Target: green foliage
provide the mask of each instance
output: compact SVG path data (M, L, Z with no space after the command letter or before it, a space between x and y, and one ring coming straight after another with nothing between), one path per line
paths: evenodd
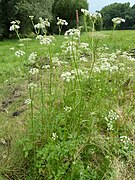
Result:
M0 29L0 37L2 38L7 37L5 38L9 37L9 30L10 22L14 19L16 19L17 10L16 5L19 1L20 0L1 0L0 3L0 20L1 24Z
M125 28L128 29L135 29L135 5L133 6L130 8L129 8L125 17L126 20L125 24Z
M14 1L6 0L2 0L0 3L0 16L1 24L0 31L1 37L9 37L9 34L13 35L13 33L9 32L10 22L16 19L20 20L21 22L21 29L20 33L24 36L30 33L32 29L31 22L29 18L27 18L31 15L34 16L37 22L39 17L48 18L50 21L52 18L52 5L54 1L55 0L12 0Z
M87 0L55 0L53 6L52 11L54 18L54 22L56 22L56 18L58 17L64 19L69 23L68 28L71 28L76 27L76 10L78 10L79 18L82 14L81 11L82 7L84 9L88 9L88 5Z
M124 19L127 19L127 22L125 25L119 25L121 26L117 28L120 29L131 29L133 25L134 19L133 21L134 13L134 6L132 7L130 7L130 3L123 3L125 4L119 3L115 3L104 7L100 12L102 14L103 18L103 28L106 29L112 29L113 25L111 20L116 17L120 17ZM129 22L128 20L129 18L130 20Z

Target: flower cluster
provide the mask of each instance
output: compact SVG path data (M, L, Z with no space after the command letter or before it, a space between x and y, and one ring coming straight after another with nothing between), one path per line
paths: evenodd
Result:
M89 16L90 12L89 11L85 9L81 9L81 11L85 16Z
M60 25L61 26L65 25L66 27L68 25L67 21L59 18L58 16L57 18L58 22L57 23L58 27Z
M64 55L68 55L71 59L72 58L74 53L74 57L76 55L77 51L77 43L74 41L66 41L64 42L63 42L61 47L62 49L62 51Z
M59 68L62 64L66 64L65 63L64 61L60 61L58 57L53 57L52 60L53 66L56 66L54 67L58 66Z
M35 63L35 61L37 57L37 53L35 52L33 52L29 55L28 60L31 64Z
M125 59L126 60L135 61L135 58L131 56L132 55L126 52L123 52L121 55L121 57Z
M43 35L45 36L39 35L35 38L39 40L41 45L48 45L52 44L52 43L55 38L53 36L49 36Z
M61 79L62 77L63 81L69 82L75 79L79 76L79 78L88 78L88 71L84 70L86 71L84 71L80 69L75 70L77 69L73 70L69 71L71 72L67 71L69 72L65 72L61 74Z
M80 61L84 62L88 62L88 59L87 58L83 56L84 57L80 57Z
M80 43L80 48L84 49L85 51L89 46L89 44L84 42Z
M81 44L80 42L79 48L80 54L83 55L90 55L91 53L91 49L89 48L89 44L87 43L82 42Z
M24 103L27 104L29 104L33 101L30 99L26 99Z
M13 31L18 30L20 28L19 23L20 25L20 21L18 20L14 20L16 21L12 21L11 24L10 29L8 30Z
M103 53L102 54L101 49L99 49L99 62L98 60L96 64L95 62L94 69L93 68L94 72L96 72L107 71L111 73L119 71L121 71L125 70L125 66L124 68L125 65L122 63L117 62L117 59L121 57L121 53L123 52L116 50L116 53ZM107 47L104 48L107 50Z
M32 15L28 17L32 20L34 19L34 16L33 17Z
M67 36L69 36L74 37L72 36L80 37L80 30L78 29L72 28L74 29L68 29L70 30L66 31L64 35Z
M124 150L128 150L131 143L130 140L130 138L126 136L120 136L120 141Z
M74 73L73 75L72 72L65 72L61 74L61 77L63 81L70 82L70 81L75 79Z
M97 12L93 13L91 13L87 10L85 9L81 9L81 11L84 15L89 17L94 23L97 19L102 18L101 14Z
M102 15L100 13L96 12L94 13L89 14L89 18L94 22L98 20L96 19L102 18Z
M24 53L26 52L19 50L15 52L15 56L20 57L26 54Z
M57 134L56 133L52 133L52 139L55 140L58 138Z
M107 130L109 131L113 131L114 129L114 125L115 121L119 119L119 115L115 112L112 110L110 110L107 117L105 117L105 119L107 123Z
M116 25L117 25L123 22L125 22L125 19L118 17L114 18L113 17L112 22Z
M38 74L39 73L39 69L35 68L33 68L29 70L29 73L33 75Z
M71 107L67 106L66 106L65 105L64 110L69 113L70 111L71 113L72 107L70 106Z
M34 28L37 29L43 29L47 27L50 27L50 23L47 18L46 20L45 18L45 20L40 17L39 20L40 22L38 24L34 25Z
M31 82L28 86L29 89L32 89L37 88L37 84L36 84L32 82L32 84Z

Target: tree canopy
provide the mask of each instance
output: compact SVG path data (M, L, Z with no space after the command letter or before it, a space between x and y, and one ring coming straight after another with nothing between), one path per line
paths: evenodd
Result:
M113 27L112 18L119 17L120 17L126 20L126 21L127 22L122 25L118 26L119 29L135 29L135 5L132 7L130 7L130 3L114 3L112 4L111 4L102 8L103 9L99 12L102 14L103 18L103 28L106 29L111 29Z

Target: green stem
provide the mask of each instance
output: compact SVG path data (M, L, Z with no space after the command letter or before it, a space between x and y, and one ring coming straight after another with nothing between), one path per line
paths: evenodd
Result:
M91 44L92 48L92 63L90 71L89 78L91 77L94 66L96 60L95 56L95 52L94 41L93 35L95 30L95 22L92 22L92 37L91 42L92 46Z
M51 49L50 45L49 44L49 49L50 63L50 71L49 84L49 117L51 121L51 119L52 105L52 62Z
M44 130L44 97L43 84L43 74L41 69L41 78L40 82L41 90L41 118L42 128L41 126L42 130L42 144L43 144Z
M31 87L29 91L30 95L31 102L30 106L31 112L31 121L32 135L33 149L34 153L33 151L33 161L34 175L35 173L35 158L36 154L35 156L36 152L35 141L35 136L34 121L34 108L33 104L34 96L34 89L32 88Z
M61 35L61 32L62 28L59 24L59 35Z
M15 29L15 31L19 40L20 40L20 37L17 29Z

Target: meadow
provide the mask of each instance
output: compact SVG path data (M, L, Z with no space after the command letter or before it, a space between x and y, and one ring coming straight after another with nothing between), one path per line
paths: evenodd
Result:
M46 36L45 39L35 37L18 40L6 40L0 43L0 111L0 179L5 180L31 180L35 179L40 180L104 180L130 180L134 179L134 131L135 107L135 31L126 31L105 31L81 33L77 31L72 32L72 37L67 33L66 39L63 35Z

